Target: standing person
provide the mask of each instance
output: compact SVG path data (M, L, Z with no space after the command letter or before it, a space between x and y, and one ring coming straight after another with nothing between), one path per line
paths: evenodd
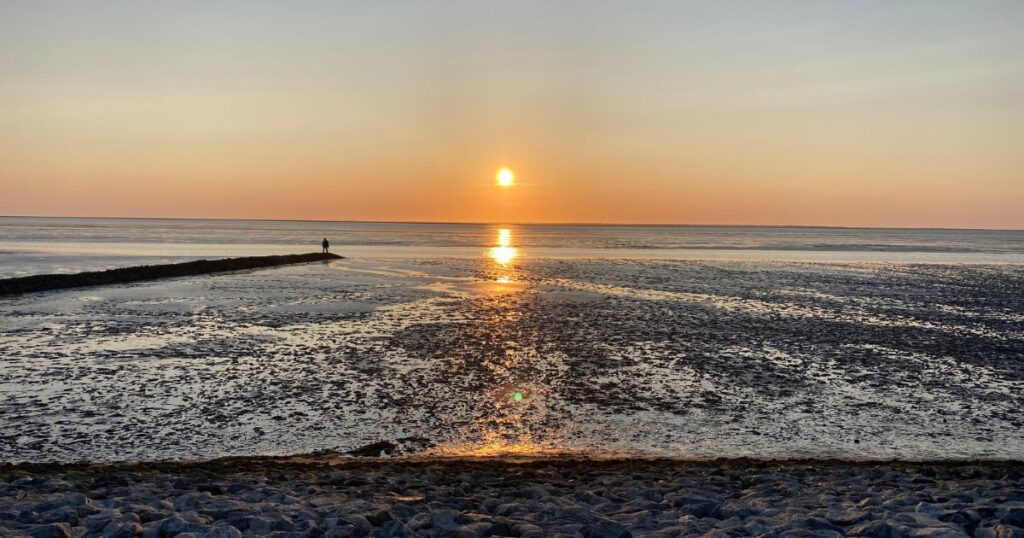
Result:
M322 242L322 253L326 254L327 253L329 252L329 248L330 244L326 237L324 238Z

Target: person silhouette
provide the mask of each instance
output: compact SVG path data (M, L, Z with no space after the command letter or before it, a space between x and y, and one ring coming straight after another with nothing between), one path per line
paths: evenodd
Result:
M326 237L324 238L322 242L322 253L326 254L327 253L329 252L329 248L330 244Z

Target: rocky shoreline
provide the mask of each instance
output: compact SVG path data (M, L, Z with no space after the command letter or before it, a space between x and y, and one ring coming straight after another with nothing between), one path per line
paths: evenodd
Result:
M303 537L414 536L568 536L591 537L661 536L944 536L1024 537L1024 462L869 462L719 460L710 461L541 459L529 461L494 459L328 459L318 458L236 458L193 463L143 463L114 465L0 464L0 536L61 537L72 536L214 538L245 536Z

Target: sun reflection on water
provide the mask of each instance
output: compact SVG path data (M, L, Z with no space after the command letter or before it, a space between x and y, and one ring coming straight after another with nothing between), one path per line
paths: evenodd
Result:
M544 424L547 413L543 387L527 382L510 384L504 384L488 392L489 405L449 443L444 443L433 450L436 455L448 457L499 457L504 456L527 457L557 456L567 452L560 440L562 436L556 429Z
M512 236L510 228L502 228L498 230L496 246L491 247L488 252L490 258L502 268L508 267L519 255L519 249L512 246Z
M517 306L531 295L515 293L529 285L517 277L516 261L522 260L520 250L514 246L513 229L498 227L494 241L484 255L491 260L486 279L496 285L488 287L490 299L486 304L494 309L491 316L483 316L484 324L479 327L489 338L501 343L496 353L488 353L477 359L476 366L484 377L484 389L477 393L468 407L469 416L459 417L457 426L451 438L442 441L430 451L435 455L447 457L541 457L566 454L565 425L556 419L557 413L553 408L548 386L543 381L544 373L558 368L563 359L543 355L533 346L519 341L520 332L516 324L524 314Z

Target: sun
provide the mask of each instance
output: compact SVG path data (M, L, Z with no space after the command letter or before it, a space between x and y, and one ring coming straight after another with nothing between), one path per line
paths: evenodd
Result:
M514 186L515 178L514 173L510 169L506 168L501 168L496 175L496 182L497 186L506 188Z

